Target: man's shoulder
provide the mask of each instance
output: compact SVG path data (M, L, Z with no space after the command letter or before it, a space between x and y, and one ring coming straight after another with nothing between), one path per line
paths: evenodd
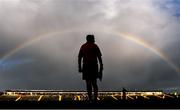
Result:
M83 43L85 44L82 44L81 48L85 47L86 45L87 47L87 43Z
M93 43L85 43L80 47L83 48L90 47L97 48L99 46L97 44Z
M99 48L98 45L94 43L94 45L92 45L96 48Z
M95 44L94 42L93 45L97 46L96 42Z

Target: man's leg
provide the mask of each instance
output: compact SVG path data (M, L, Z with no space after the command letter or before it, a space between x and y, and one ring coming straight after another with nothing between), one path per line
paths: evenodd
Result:
M95 78L93 81L92 79L92 84L94 91L94 100L97 101L98 94L98 90L97 81Z
M92 100L92 85L90 80L86 80L86 84L88 95L89 100Z

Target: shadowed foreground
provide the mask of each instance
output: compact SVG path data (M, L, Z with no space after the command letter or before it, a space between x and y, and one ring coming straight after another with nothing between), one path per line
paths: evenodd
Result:
M102 109L109 108L180 108L180 98L178 94L177 93L171 94L167 94L160 92L127 92L125 99L123 99L123 95L122 92L100 92L98 97L98 101L96 102L88 102L86 92L67 92L41 91L42 92L32 91L28 92L26 91L20 92L15 91L17 92L7 92L1 95L0 98L0 104L1 104L0 108L54 108L58 109L61 108L69 108L67 109L74 108L104 108Z

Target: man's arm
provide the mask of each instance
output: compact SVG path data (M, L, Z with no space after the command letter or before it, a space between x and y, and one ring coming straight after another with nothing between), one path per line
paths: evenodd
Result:
M102 81L103 73L103 68L102 57L100 56L96 57L98 58L100 66L100 69L98 75L99 80Z
M80 74L82 71L81 62L83 57L82 52L82 46L81 48L78 55L78 67Z
M102 57L100 56L98 56L98 58L100 66L100 72L102 72L103 68L103 66Z
M78 67L80 74L82 71L81 63L82 57L82 56L78 56Z
M101 58L102 54L98 46L97 47L97 56L100 66L100 72L102 72L103 68L103 67L102 56Z

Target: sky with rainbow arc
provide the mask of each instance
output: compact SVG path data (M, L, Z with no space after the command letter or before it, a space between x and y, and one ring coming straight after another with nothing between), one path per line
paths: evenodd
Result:
M130 90L152 90L156 89L171 90L180 90L180 53L179 49L180 45L180 0L0 0L0 90L11 89L47 89L70 90L85 90L85 84L78 72L77 58L80 46L86 42L85 37L88 34L94 34L95 36L96 43L101 49L103 56L104 69L103 80L102 82L98 82L100 90L120 90L124 87Z

